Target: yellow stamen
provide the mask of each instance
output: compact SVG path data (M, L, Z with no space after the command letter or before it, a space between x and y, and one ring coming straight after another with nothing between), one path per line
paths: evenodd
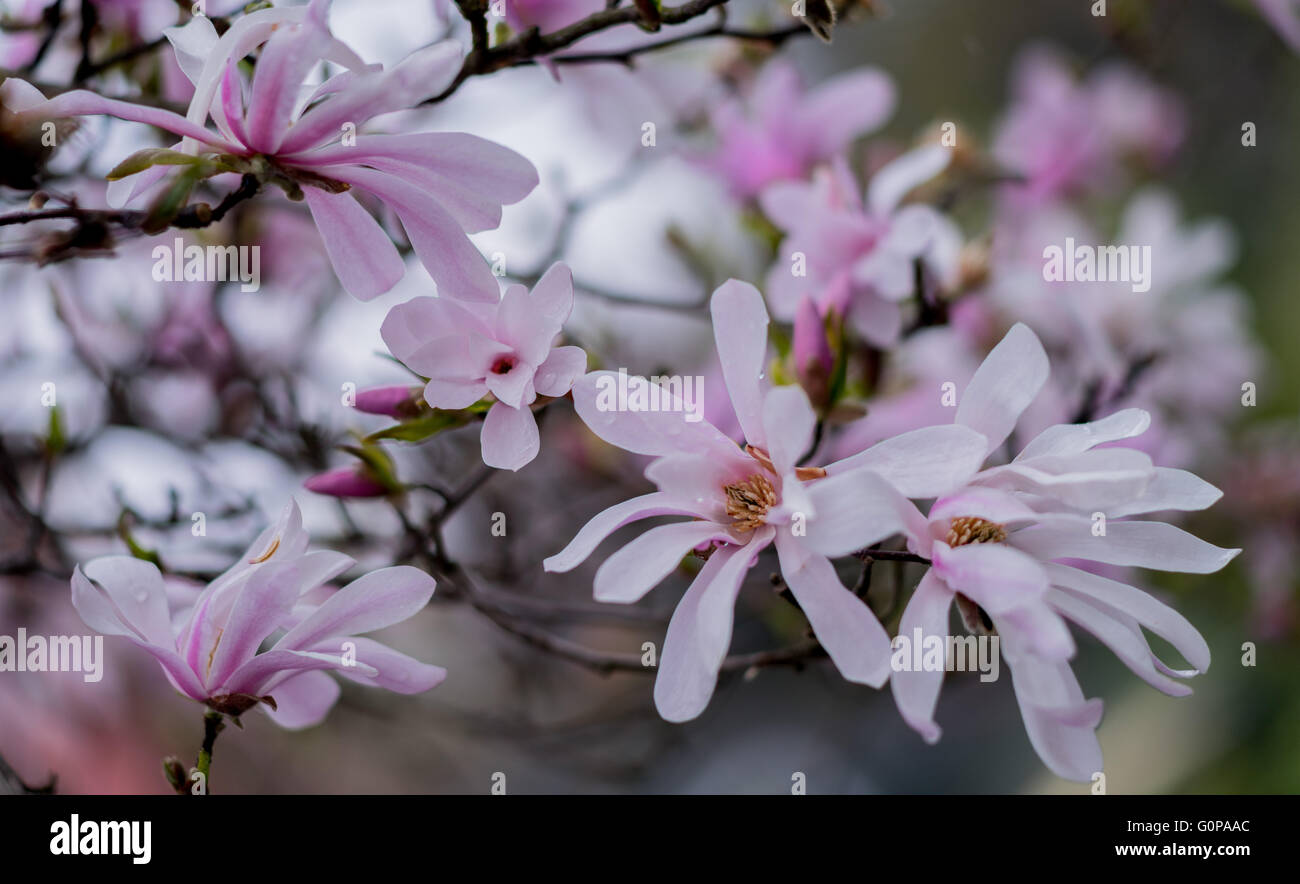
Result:
M951 548L974 543L1000 543L1006 540L1007 534L1004 526L979 517L967 516L952 519L946 541Z
M743 481L724 486L723 490L726 496L726 511L735 521L734 527L737 531L748 532L763 524L767 513L777 502L777 495L774 487L767 477L760 474L756 474Z

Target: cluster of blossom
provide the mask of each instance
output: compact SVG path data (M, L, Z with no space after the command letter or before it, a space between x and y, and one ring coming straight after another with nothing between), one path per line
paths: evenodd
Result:
M251 176L305 202L317 234L296 218L273 219L259 235L284 239L279 255L310 242L346 292L366 302L392 291L407 274L392 218L438 290L388 309L380 333L391 354L419 380L360 391L356 409L435 429L478 424L483 465L518 472L543 451L536 411L566 397L594 436L641 459L652 491L601 511L541 567L565 573L583 564L610 535L634 521L672 515L606 558L594 575L596 601L632 605L691 560L703 560L669 621L653 692L665 720L689 721L706 710L730 646L737 599L751 569L774 552L781 579L824 652L847 681L891 689L901 717L929 743L940 739L935 714L943 671L893 668L891 633L947 636L953 606L970 632L998 635L1028 736L1041 760L1060 777L1086 781L1101 769L1101 700L1087 699L1073 672L1073 625L1093 635L1150 686L1177 697L1211 662L1206 640L1182 615L1139 587L1134 569L1210 574L1237 554L1151 515L1204 511L1221 493L1193 472L1219 456L1241 383L1260 374L1262 359L1247 329L1243 295L1222 280L1235 255L1231 230L1216 220L1185 227L1172 195L1133 185L1176 155L1186 126L1178 99L1129 67L1106 66L1079 80L1052 51L1032 49L1017 66L1012 102L985 154L946 137L860 156L860 140L884 126L898 101L892 80L878 69L853 70L806 91L794 66L776 58L707 115L716 143L689 158L761 224L773 249L758 286L731 278L707 301L726 402L713 400L703 421L669 388L655 390L660 410L609 407L600 396L615 372L589 371L587 351L562 342L576 302L572 271L561 260L504 289L469 235L499 227L504 207L524 200L540 183L530 159L484 138L459 132L358 133L378 116L416 108L452 85L465 59L458 43L438 42L388 68L368 63L329 30L327 0L257 10L217 28L203 15L166 30L189 108L185 115L77 89L49 97L17 76L0 84L0 101L19 127L98 115L153 126L180 140L124 159L103 195L111 205L154 206L203 182L232 191ZM357 562L339 552L310 551L296 502L206 587L179 579L136 557L96 557L72 575L72 602L88 627L133 642L154 657L177 692L226 716L261 707L286 728L319 723L341 692L327 673L407 694L435 687L447 673L360 635L408 619L430 602L435 580L409 565L384 568L332 589ZM214 293L198 282L199 295L155 325L152 358L221 376L237 361L213 316ZM1065 241L1151 245L1159 262L1140 298L1127 280L1054 282L1044 277L1044 248ZM893 631L841 577L839 565L868 559L896 537L922 573ZM310 477L307 489L337 498L394 497L405 489L368 442L354 464ZM506 20L515 31L554 31L606 7L602 0L549 3L510 0ZM940 200L993 168L998 181L987 232L970 237ZM60 294L80 336L112 342L122 311L91 315ZM1150 648L1144 630L1167 640L1188 666L1168 665ZM1095 203L1125 199L1117 228L1106 230ZM84 285L74 265L59 292ZM310 78L322 62L337 70L318 84Z

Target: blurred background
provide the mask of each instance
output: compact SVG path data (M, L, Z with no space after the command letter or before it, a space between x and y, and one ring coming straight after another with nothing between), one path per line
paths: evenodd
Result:
M1079 83L1117 63L1177 104L1177 145L1104 189L1069 198L1106 237L1114 233L1129 197L1153 184L1176 197L1184 224L1222 218L1236 250L1213 286L1233 296L1235 326L1211 327L1205 338L1175 338L1183 386L1214 401L1183 395L1178 419L1214 437L1180 459L1226 491L1224 501L1186 526L1215 544L1245 549L1227 569L1211 576L1140 577L1204 631L1215 661L1187 699L1158 694L1085 634L1074 666L1086 693L1107 701L1100 733L1110 793L1300 791L1300 641L1294 556L1300 542L1300 309L1297 305L1300 175L1300 59L1250 2L1111 1L1100 18L1081 0L895 0L880 17L845 16L829 45L798 35L774 50L812 85L866 64L889 74L899 97L893 117L853 151L871 169L943 121L956 121L961 145L987 157L1025 97L1024 59L1045 50ZM0 261L0 468L6 493L0 507L0 632L84 633L58 565L127 550L125 534L181 572L219 573L293 495L316 544L349 552L365 570L393 562L402 527L386 501L340 502L304 491L304 478L343 461L333 445L387 423L341 404L339 389L405 382L410 376L385 357L378 326L391 306L433 289L416 260L396 290L363 305L338 289L309 218L274 196L233 216L239 240L263 243L263 289L152 283L148 239L121 242L115 254L38 267L25 260ZM900 720L889 693L846 683L826 661L725 674L706 713L683 726L658 719L649 674L601 674L541 650L442 587L427 611L379 637L451 673L438 689L408 698L348 684L323 725L288 733L254 712L217 742L213 792L484 793L502 771L512 793L788 792L797 771L813 793L1085 792L1047 772L1029 745L1009 682L950 675L938 708L943 740L929 747ZM403 115L397 125L472 132L516 148L537 165L543 184L475 243L506 258L508 275L526 280L563 257L580 284L569 336L603 364L645 373L710 371L711 329L700 299L729 274L760 283L773 256L770 237L706 162L717 141L709 113L747 88L771 51L702 40L647 57L634 71L615 65L516 68L470 81L445 103ZM545 575L539 566L600 509L648 489L637 462L595 441L564 403L544 421L542 455L519 474L494 474L445 524L446 547L502 612L587 647L634 655L661 633L689 577L672 576L634 611L607 612L590 601L591 576L604 553L570 575ZM0 756L29 787L56 777L58 792L167 792L161 757L193 758L202 736L201 709L172 691L150 658L124 641L107 638L104 681L86 685L79 674L0 674ZM330 26L366 60L389 64L453 28L440 5L406 0L335 0ZM50 167L90 205L102 197L94 180L134 148L159 143L145 127L89 118ZM797 613L769 591L762 562L742 593L732 653L781 647L802 635ZM455 487L477 473L478 435L472 428L392 450L402 477ZM987 236L1000 209L994 188L952 207L967 240ZM167 50L111 77L114 95L167 85ZM782 3L733 3L732 23L785 26ZM1244 352L1249 375L1216 376L1216 334ZM61 444L52 456L50 413L39 401L43 382L58 384ZM5 33L6 70L30 61L30 34ZM49 525L34 561L28 555L31 508ZM41 5L9 2L5 21L38 19ZM1140 124L1148 110L1136 87L1118 101ZM58 49L39 67L40 81L60 81ZM1239 405L1241 382L1258 384L1258 406ZM590 41L602 50L639 37L608 33ZM207 513L207 537L190 534L192 511ZM656 147L642 147L642 122L657 122ZM490 535L493 513L506 513L507 536ZM0 230L1 251L32 231ZM22 207L26 195L5 189L5 212ZM1242 146L1243 123L1255 123L1256 145Z

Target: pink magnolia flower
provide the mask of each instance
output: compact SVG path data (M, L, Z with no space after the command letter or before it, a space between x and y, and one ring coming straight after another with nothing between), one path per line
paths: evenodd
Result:
M728 98L713 111L711 123L720 140L706 164L727 181L735 195L747 199L755 197L768 185L776 181L801 178L815 165L841 153L854 139L878 128L893 112L896 94L888 76L876 69L859 69L830 79L806 92L794 67L783 61L773 61L762 67L745 102Z
M682 722L700 715L711 696L730 641L735 600L747 571L762 551L774 544L784 579L836 667L850 681L880 686L888 675L888 637L866 604L842 585L830 560L867 546L894 532L887 482L905 496L926 497L942 494L976 468L986 449L981 435L956 426L922 428L825 467L799 467L800 458L812 447L816 419L805 392L793 385L768 389L764 380L768 317L757 289L732 279L715 291L711 303L714 332L726 388L747 443L743 449L705 419L691 420L681 400L668 388L655 388L660 410L621 407L608 396L618 375L597 371L582 378L572 389L576 410L588 427L605 441L631 452L654 457L644 473L658 490L607 509L590 520L564 550L544 561L546 571L567 572L583 562L610 533L633 521L661 515L685 515L689 520L652 528L608 558L595 573L594 594L598 601L628 604L639 600L695 549L708 558L674 612L664 641L654 699L663 718ZM651 393L649 381L636 377L639 394Z
M163 577L153 564L131 557L105 556L76 569L72 578L72 603L88 627L106 635L120 635L150 653L160 663L168 680L181 694L218 711L236 716L261 702L276 722L292 729L321 722L341 691L323 670L332 670L350 680L403 693L419 693L442 682L446 670L413 659L372 640L357 635L397 623L421 611L434 591L434 580L416 568L401 566L382 569L357 579L317 604L306 596L356 564L350 557L331 551L308 552L299 508L292 501L275 524L265 530L235 565L207 586L187 611L172 610ZM268 650L258 653L263 643L278 630L287 630Z
M1036 46L1018 60L1013 77L1015 98L998 128L993 147L994 156L1003 166L1026 177L1025 185L1008 188L1005 192L1015 205L1036 205L1063 196L1097 192L1123 180L1123 160L1136 159L1155 167L1168 159L1182 142L1186 127L1183 110L1177 98L1129 66L1113 63L1099 67L1080 83L1057 52Z
M1062 777L1085 781L1102 768L1101 750L1094 731L1101 718L1101 700L1086 700L1068 662L1075 650L1067 620L1092 633L1138 675L1161 691L1177 697L1191 692L1180 680L1207 670L1211 658L1205 641L1187 619L1142 590L1078 567L1096 568L1096 564L1196 573L1214 573L1241 551L1218 548L1162 521L1129 519L1156 512L1201 510L1218 500L1221 492L1188 471L1154 467L1146 453L1113 444L1143 433L1151 420L1141 409L1126 409L1088 424L1051 426L1030 441L1010 463L973 472L962 486L938 498L925 516L895 493L900 519L910 550L933 561L901 616L899 635L948 636L949 611L955 600L973 631L996 630L1032 745L1049 768ZM1025 325L1016 325L985 359L963 393L954 421L980 432L992 453L1001 447L1048 378L1048 358L1036 336ZM931 743L941 734L932 718L944 672L902 669L892 674L892 690L904 719ZM1167 666L1148 646L1143 627L1167 640L1193 667L1186 671Z
M909 191L942 172L951 160L951 150L931 144L897 158L875 173L863 201L846 163L838 158L809 182L778 182L764 190L759 202L768 219L786 234L778 260L767 276L767 291L777 318L792 320L803 297L812 297L822 312L835 311L871 343L886 347L896 341L902 324L902 302L915 291L915 261L922 260L928 272L945 284L951 282L958 269L962 235L955 225L933 207L917 204L899 206Z
M485 305L428 297L416 298L391 310L380 330L392 354L417 373L429 378L423 397L433 409L465 409L490 395L495 399L486 415L481 433L483 463L501 469L518 470L537 457L541 440L531 407L540 396L557 397L565 395L586 368L586 354L579 346L552 346L573 308L572 274L568 267L557 262L542 276L530 293L524 285L510 285L498 303Z
M240 18L220 38L208 18L197 16L182 28L167 29L179 63L196 87L187 116L74 90L46 101L30 83L9 78L0 93L9 109L46 118L102 114L155 126L183 137L179 148L187 152L263 159L272 168L299 182L342 286L359 299L370 299L390 289L404 274L404 263L382 226L360 205L351 189L375 196L398 215L415 252L440 287L452 297L495 301L500 291L489 267L465 234L497 227L503 205L519 201L537 185L537 172L525 158L495 143L463 133L357 135L357 128L378 115L410 108L442 90L460 68L460 48L448 41L418 50L388 71L365 63L326 28L327 0L314 0L309 6L263 9ZM160 164L114 184L110 196L128 201L162 180L169 168ZM346 68L304 95L304 81L321 60ZM244 84L238 63L261 46L252 82ZM210 116L217 131L205 127Z

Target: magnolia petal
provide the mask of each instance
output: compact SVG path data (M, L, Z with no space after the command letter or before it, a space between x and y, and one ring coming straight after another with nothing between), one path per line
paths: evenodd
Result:
M358 299L368 301L390 290L405 274L405 265L396 248L381 226L357 201L349 192L333 194L319 188L307 187L303 189L305 200L323 240L331 265L346 291Z
M727 389L746 441L761 448L768 447L763 424L763 393L761 380L766 359L768 315L760 293L750 284L731 279L721 285L711 296L710 307L718 355Z
M275 687L273 697L276 707L263 706L264 710L277 725L286 729L295 730L313 726L322 722L337 700L341 692L338 682L322 671L306 671L284 681Z
M1239 553L1240 549L1223 549L1208 543L1174 526L1160 522L1132 521L1109 521L1104 537L1093 535L1091 519L1058 517L1011 534L1010 543L1042 560L1073 558L1158 570L1206 574L1218 571Z
M988 443L982 435L968 427L955 425L927 427L904 433L881 442L861 452L826 466L827 472L832 475L860 468L868 469L878 474L895 487L903 496L911 498L928 498L941 496L969 481L977 472L986 455Z
M890 640L884 628L865 602L844 587L829 560L821 555L791 555L799 545L798 540L785 532L777 532L776 545L781 564L782 575L809 622L817 639L845 678L849 681L881 687L889 676Z
M732 631L735 601L741 585L757 551L771 540L772 528L758 528L754 540L746 547L723 547L715 551L692 583L674 611L665 637L654 689L655 704L662 717L671 722L684 722L697 717L707 705L715 689L719 670L729 647Z
M494 468L516 471L535 459L540 449L540 437L535 417L529 407L514 408L500 401L493 404L484 421L481 433L481 453L484 464Z
M733 541L730 532L719 524L702 521L686 521L652 528L611 555L596 572L594 583L594 597L597 601L624 604L636 602L676 569L691 550L714 541Z
M892 692L897 706L905 722L920 734L927 743L935 744L941 736L941 730L933 719L945 672L911 668L903 669L895 668L890 678ZM911 639L919 627L923 636L949 636L950 610L954 595L931 569L922 577L900 619L898 633Z
M1017 323L993 349L978 368L961 396L954 422L972 428L986 437L990 452L1001 446L1011 432L1023 412L1034 399L1046 381L1050 370L1046 353L1036 335L1025 324Z

